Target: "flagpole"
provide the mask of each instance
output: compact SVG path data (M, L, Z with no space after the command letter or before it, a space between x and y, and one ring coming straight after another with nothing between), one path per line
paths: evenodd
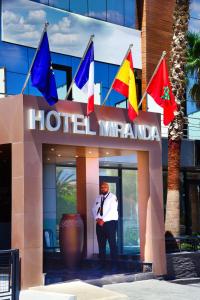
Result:
M30 67L28 73L24 84L21 92L22 95L26 87L31 74L31 71L36 57L41 45L41 43L43 39L44 35L47 30L47 28L49 24L50 23L46 22L45 23L41 37L37 48L34 56Z
M85 50L85 51L79 64L76 72L71 83L67 92L67 94L65 98L66 101L70 93L75 80L75 78L78 72L83 60L84 60L86 54L90 46L91 42L92 42L95 35L94 34L90 36L90 39Z
M101 106L103 106L107 100L111 92L113 84L119 72L119 71L125 60L126 59L129 52L133 46L133 44L130 44L125 56L124 57L124 58L115 76L113 80L109 90Z
M152 75L150 80L141 99L138 105L138 110L141 105L143 101L147 94L147 90L149 86L150 85L152 80L160 65L163 59L166 55L166 51L163 51L163 52L159 61L153 73L153 75Z

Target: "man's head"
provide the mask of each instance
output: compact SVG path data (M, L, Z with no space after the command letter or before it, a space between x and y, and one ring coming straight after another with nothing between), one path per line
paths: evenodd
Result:
M106 195L108 193L109 189L109 184L106 182L102 182L100 186L100 190L101 194Z

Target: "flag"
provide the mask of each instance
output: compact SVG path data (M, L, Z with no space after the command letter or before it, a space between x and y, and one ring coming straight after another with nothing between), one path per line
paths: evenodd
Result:
M168 72L165 58L163 58L161 62L157 71L153 77L147 89L147 93L152 97L157 104L163 108L163 116L164 114L163 121L164 125L168 125L175 118L174 113L177 109L177 105L176 104L174 95L173 95L170 82Z
M47 34L45 31L39 48L39 49L37 53L31 69L31 77L32 85L36 87L42 94L44 98L45 98L49 105L53 105L58 101L58 97L57 92L55 79L51 62L51 59L49 45Z
M76 75L74 81L77 87L81 90L86 94L87 94L88 99L87 110L87 115L94 111L94 47L93 42L91 42L82 62Z
M134 72L132 58L131 50L130 50L127 55L123 63L122 64L113 84L112 88L121 94L128 98L128 115L130 120L132 121L137 117L138 113L138 108L137 99L136 88Z

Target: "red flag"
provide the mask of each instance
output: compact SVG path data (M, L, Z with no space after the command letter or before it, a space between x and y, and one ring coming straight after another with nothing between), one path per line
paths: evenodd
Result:
M174 113L177 109L177 105L176 104L174 95L172 92L167 67L165 58L163 58L161 63L160 64L158 69L151 81L148 88L147 89L147 93L152 96L152 97L157 104L163 108L163 113L164 117L163 121L164 125L168 125L175 118Z

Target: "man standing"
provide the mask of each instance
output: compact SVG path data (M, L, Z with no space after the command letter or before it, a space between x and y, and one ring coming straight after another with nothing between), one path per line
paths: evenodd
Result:
M96 198L93 208L93 215L96 222L96 231L99 250L99 256L102 266L106 265L105 264L106 254L106 243L108 240L110 251L110 255L112 263L113 268L117 258L117 251L116 234L117 230L118 210L118 202L116 196L109 191L109 186L107 182L102 182L100 186L100 190L101 194Z

